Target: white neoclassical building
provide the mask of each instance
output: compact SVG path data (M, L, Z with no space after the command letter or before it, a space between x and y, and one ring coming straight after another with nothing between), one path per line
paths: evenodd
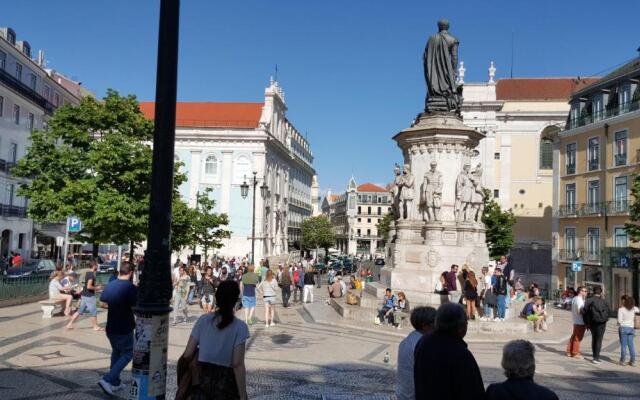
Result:
M31 132L35 129L42 129L57 107L68 103L77 104L82 96L90 94L79 85L53 70L45 68L44 53L39 50L37 59L33 58L31 45L26 41L19 38L12 28L0 28L0 258L5 257L11 252L18 252L28 259L32 257L32 251L41 251L50 256L56 251L55 237L64 235L64 226L51 225L43 226L34 223L26 214L28 199L18 196L17 191L23 179L12 175L11 170L18 160L24 156L29 145ZM39 249L35 244L34 236L38 235L43 245Z
M273 79L266 89L264 103L247 103L181 102L177 103L175 159L183 163L189 180L180 187L180 194L194 208L197 193L209 188L216 205L215 211L229 216L231 236L216 253L223 256L236 257L249 256L251 249L253 186L251 182L254 171L258 181L256 189L255 248L255 261L271 256L283 255L299 247L302 221L313 213L312 188L314 180L313 156L308 142L286 117L287 108L283 90ZM154 112L154 103L141 103L141 110L152 119ZM248 196L242 197L241 186L245 181L250 185ZM260 188L263 184L269 187L263 199ZM191 251L185 249L185 255Z

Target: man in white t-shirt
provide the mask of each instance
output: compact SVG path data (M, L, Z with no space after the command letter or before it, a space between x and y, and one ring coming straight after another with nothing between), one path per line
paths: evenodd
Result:
M583 316L583 312L587 291L587 287L579 287L577 291L578 293L574 298L572 302L572 310L571 308L573 323L573 331L568 343L566 351L567 356L580 359L582 358L580 351L580 344L584 336L586 328Z

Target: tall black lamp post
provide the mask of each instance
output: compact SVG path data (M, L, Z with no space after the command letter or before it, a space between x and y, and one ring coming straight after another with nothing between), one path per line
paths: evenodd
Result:
M149 208L149 231L143 269L141 273L137 304L134 310L136 314L136 326L132 372L132 382L129 389L129 398L138 399L165 399L167 370L168 324L172 292L171 269L170 263L171 251L170 246L171 234L176 106L179 23L180 0L161 0L160 5L154 134L150 203Z
M254 265L255 255L255 230L256 208L256 187L258 183L257 175L257 171L253 171L252 183L253 191L252 221L251 253L250 263ZM245 179L241 186L241 195L244 200L248 196L249 186L246 181L246 175ZM268 186L264 182L260 187L261 196L263 200L267 197L268 190Z

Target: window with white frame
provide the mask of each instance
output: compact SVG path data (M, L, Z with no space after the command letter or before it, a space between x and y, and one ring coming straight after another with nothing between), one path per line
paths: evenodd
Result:
M57 107L60 106L60 95L56 92L54 92L53 100L53 104Z
M600 234L599 236L600 231L598 227L591 227L587 229L587 251L589 260L594 261L599 256L600 252Z
M49 86L45 85L44 86L44 96L47 101L50 101L50 90L51 90Z
M542 137L540 140L540 157L539 163L540 169L553 169L553 142L550 138Z
M588 140L588 150L587 154L588 160L588 170L591 171L597 170L600 168L599 163L599 155L600 151L599 142L599 137L593 137Z
M603 96L600 94L594 97L592 103L592 108L593 116L594 122L603 118L604 107L603 106Z
M35 116L33 113L29 113L29 129L32 133L35 127Z
M566 145L566 174L568 175L576 173L576 161L577 143L570 143Z
M627 165L627 131L620 131L615 133L614 154L614 165L617 166Z
M600 189L599 180L593 180L588 182L587 201L588 205L591 207L596 207L600 200Z
M574 211L576 207L576 187L575 183L565 184L565 204L568 211Z
M627 176L620 176L615 178L614 183L614 210L617 212L622 212L626 211L627 207L628 185L628 180Z
M13 45L17 44L16 43L16 36L15 32L11 29L8 29L7 32L7 41Z
M37 77L35 74L31 73L30 75L30 79L29 84L30 88L35 91L36 89L37 81Z
M21 64L17 63L16 62L15 77L20 81L22 81L22 73L23 67Z
M573 227L566 227L565 230L565 252L566 250L568 256L570 257L575 254L576 250L576 229Z
M8 161L14 163L18 162L17 161L18 146L17 143L11 143L9 150L9 154Z
M619 93L619 102L620 112L625 112L629 110L629 104L631 100L630 88L630 84L625 84L620 88Z
M14 105L14 121L16 125L19 125L20 123L20 106L16 105Z
M248 156L244 155L240 155L235 159L233 167L234 173L234 182L238 184L242 183L246 180L248 184L252 176L252 169L251 162ZM279 172L277 175L274 189L275 193L280 193L281 181Z
M627 233L624 227L616 227L614 230L614 247L620 248L621 247L627 247L628 245L628 238Z
M213 177L217 175L218 173L218 161L216 156L214 155L208 155L205 160L204 169L205 176L209 177Z

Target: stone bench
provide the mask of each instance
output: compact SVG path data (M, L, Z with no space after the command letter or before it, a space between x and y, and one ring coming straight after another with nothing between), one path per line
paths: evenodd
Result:
M62 309L66 301L63 299L55 299L53 300L49 299L47 300L39 301L43 315L42 314L42 318L51 318L55 312L56 308L60 307Z

